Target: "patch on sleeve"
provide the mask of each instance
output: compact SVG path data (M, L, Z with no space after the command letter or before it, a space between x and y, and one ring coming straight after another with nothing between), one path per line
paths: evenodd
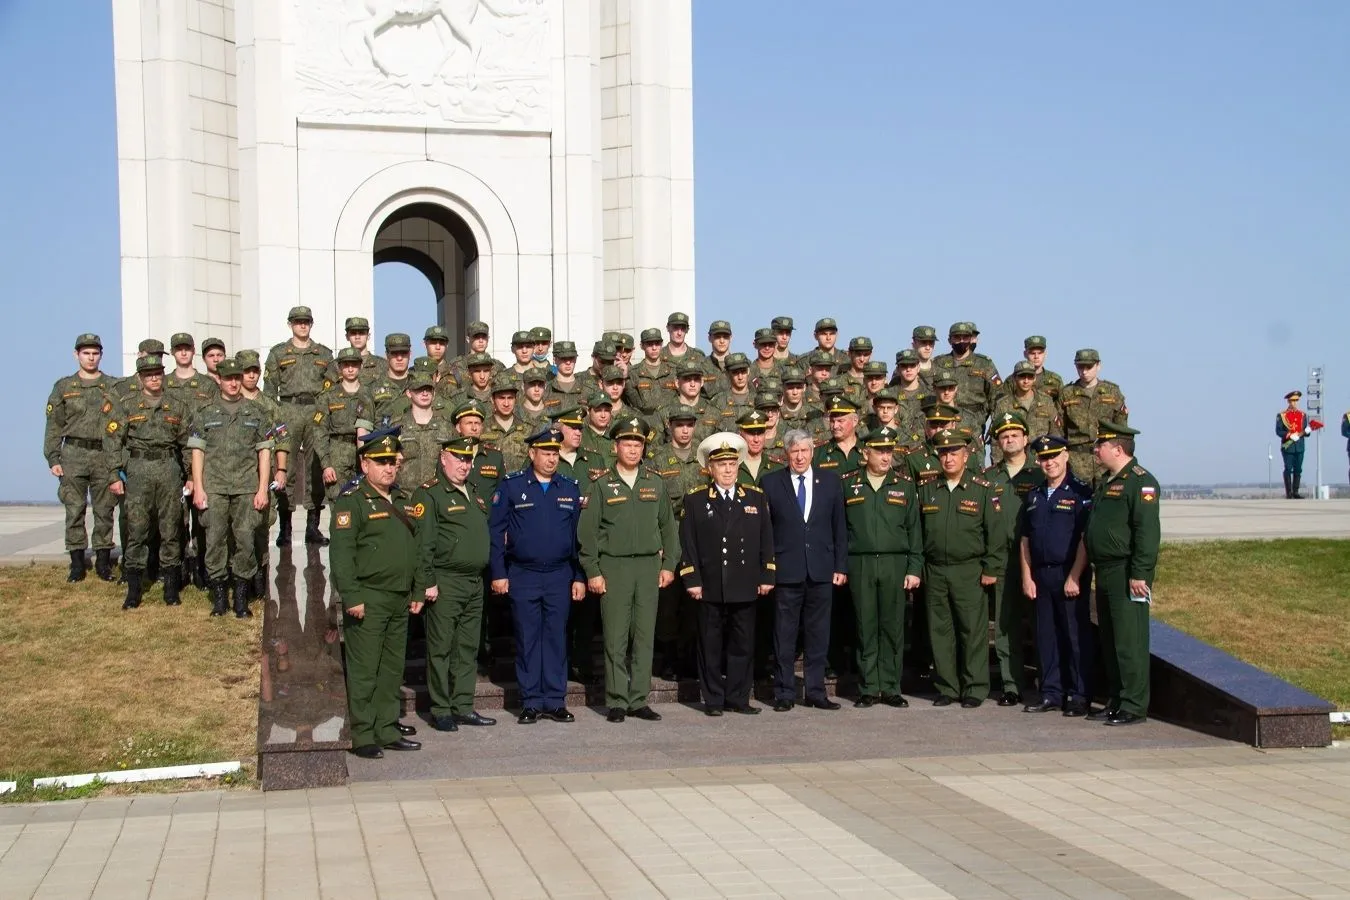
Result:
M105 401L102 407L102 412L106 414L111 412L113 408L111 401Z
M109 421L106 426L106 430L108 434L113 434L117 431L119 427L117 421Z
M53 412L54 408L53 404L49 403L46 406L46 414L49 415Z
M997 511L1001 511L1001 495L996 493L991 497L991 501L993 508Z
M501 491L496 491L492 496L490 503L495 507L500 505L501 495Z
M409 515L414 518L419 519L425 514L425 504L418 502L407 510Z
M334 528L346 529L351 527L351 513L348 511L340 511L335 515Z
M323 420L323 413L319 411L316 411L313 416L313 420L315 424L321 424Z
M1153 487L1142 487L1140 490L1140 494L1142 501L1147 503L1156 502L1157 498L1157 489Z

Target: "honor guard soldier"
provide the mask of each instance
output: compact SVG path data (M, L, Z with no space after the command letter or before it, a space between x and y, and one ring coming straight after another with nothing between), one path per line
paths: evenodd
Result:
M535 724L541 716L557 722L572 722L575 718L565 705L568 673L566 632L570 603L584 599L585 587L577 558L577 528L583 502L577 481L557 472L562 434L549 426L528 438L529 465L503 479L491 500L490 525L491 538L490 563L491 590L497 595L510 595L516 642L516 673L522 704L518 724Z
M648 429L640 417L632 416L619 421L610 431L616 447L614 466L590 487L579 525L580 562L591 591L600 595L604 641L608 722L621 723L627 715L654 722L662 717L648 706L654 634L659 589L672 584L679 554L679 538L670 501L659 476L642 465Z
M495 724L495 720L480 715L473 707L483 602L483 576L489 562L490 539L487 502L469 481L478 439L458 436L443 441L439 473L412 493L419 545L417 573L414 582L414 597L420 592L425 599L424 614L431 722L438 731L456 731L459 725L486 726Z
M879 702L898 707L909 706L899 692L903 663L906 592L919 588L923 562L923 537L920 529L917 490L909 476L893 470L897 432L884 426L869 433L864 444L865 467L844 476L842 484L848 533L849 585L854 604L857 629L857 664L860 695L854 705L865 709Z
M76 337L74 352L78 365L76 373L58 380L53 387L46 406L46 427L44 439L44 455L52 474L59 479L58 497L65 509L65 547L70 556L69 582L82 581L86 576L85 550L88 545L85 522L86 510L93 502L93 544L96 574L104 581L112 581L113 517L118 498L110 489L111 478L103 440L114 406L111 394L113 380L101 372L102 344L98 335L87 333Z
M919 490L925 561L923 580L926 595L929 634L935 672L934 685L939 694L933 705L945 707L959 700L963 708L978 708L989 693L988 636L989 620L985 592L1005 570L1007 549L1004 520L997 488L979 476L971 475L966 468L970 451L965 434L949 428L938 432L931 441L939 456L942 473Z
M1283 463L1283 476L1286 499L1301 499L1300 486L1305 450L1305 438L1323 427L1323 423L1306 415L1298 406L1302 393L1296 390L1285 394L1287 408L1276 416L1275 432L1281 443L1281 451Z
M419 564L417 527L418 512L411 492L398 486L400 442L398 429L385 429L366 435L358 452L363 478L343 492L335 503L329 555L333 582L342 602L348 702L352 753L366 759L382 758L384 749L403 751L420 750L420 743L407 739L413 728L399 725L400 691L405 665L409 613L421 613L424 597L411 594Z
M1043 483L1025 494L1020 517L1018 555L1022 594L1034 605L1040 677L1040 703L1026 705L1025 711L1037 713L1061 710L1068 717L1085 716L1092 696L1089 683L1095 664L1095 637L1092 628L1086 555L1082 539L1093 496L1090 488L1069 471L1067 444L1061 436L1041 436L1034 443L1036 460L1044 476Z
M1097 582L1096 603L1107 686L1108 704L1102 712L1089 714L1088 718L1103 719L1107 725L1129 725L1145 720L1150 698L1149 616L1152 584L1157 564L1160 540L1160 486L1156 478L1134 460L1136 429L1104 419L1098 425L1094 453L1106 474L1094 494L1084 536L1088 561L1092 564Z
M712 483L690 491L682 499L680 539L683 555L678 569L686 591L693 600L697 620L699 681L707 716L721 716L724 709L743 714L757 714L759 709L751 705L755 642L756 598L768 596L775 581L774 543L767 501L758 487L736 484L737 471L745 453L745 442L737 435L722 432L705 439L698 448L699 459L712 472Z

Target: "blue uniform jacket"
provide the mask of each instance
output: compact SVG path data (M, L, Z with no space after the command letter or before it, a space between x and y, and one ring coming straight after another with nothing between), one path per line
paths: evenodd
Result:
M552 475L547 492L536 478L532 467L506 475L492 496L489 520L491 539L489 570L491 580L508 579L508 567L555 575L562 568L572 581L584 581L578 562L577 526L582 506L581 492L576 480L559 473Z
M1047 485L1038 485L1027 494L1022 508L1020 534L1029 540L1029 555L1032 568L1071 566L1083 534L1092 500L1092 488L1069 473L1059 487L1047 494Z

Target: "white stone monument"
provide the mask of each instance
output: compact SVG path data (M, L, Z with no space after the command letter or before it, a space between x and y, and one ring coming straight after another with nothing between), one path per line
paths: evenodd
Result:
M286 311L299 303L314 309L316 338L337 349L346 316L371 318L378 352L383 345L373 295L373 266L383 261L406 261L427 275L441 300L426 316L460 334L468 320L488 321L495 355L506 355L512 331L542 324L584 347L603 330L663 326L669 311L694 307L691 0L113 0L121 228L124 362L130 363L139 339L182 331L224 338L229 349L266 348L288 336Z

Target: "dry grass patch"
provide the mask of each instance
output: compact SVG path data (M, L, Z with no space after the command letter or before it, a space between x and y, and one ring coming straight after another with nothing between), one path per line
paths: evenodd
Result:
M1163 547L1157 576L1153 613L1162 620L1336 704L1340 709L1350 709L1350 576L1350 541L1296 539L1290 540L1167 544Z
M251 766L255 752L261 617L240 621L231 616L211 620L206 593L184 590L182 607L164 607L158 585L153 587L138 611L121 611L124 588L92 579L77 585L65 584L65 570L53 566L0 567L0 722L0 780L21 780L28 777L239 759Z

